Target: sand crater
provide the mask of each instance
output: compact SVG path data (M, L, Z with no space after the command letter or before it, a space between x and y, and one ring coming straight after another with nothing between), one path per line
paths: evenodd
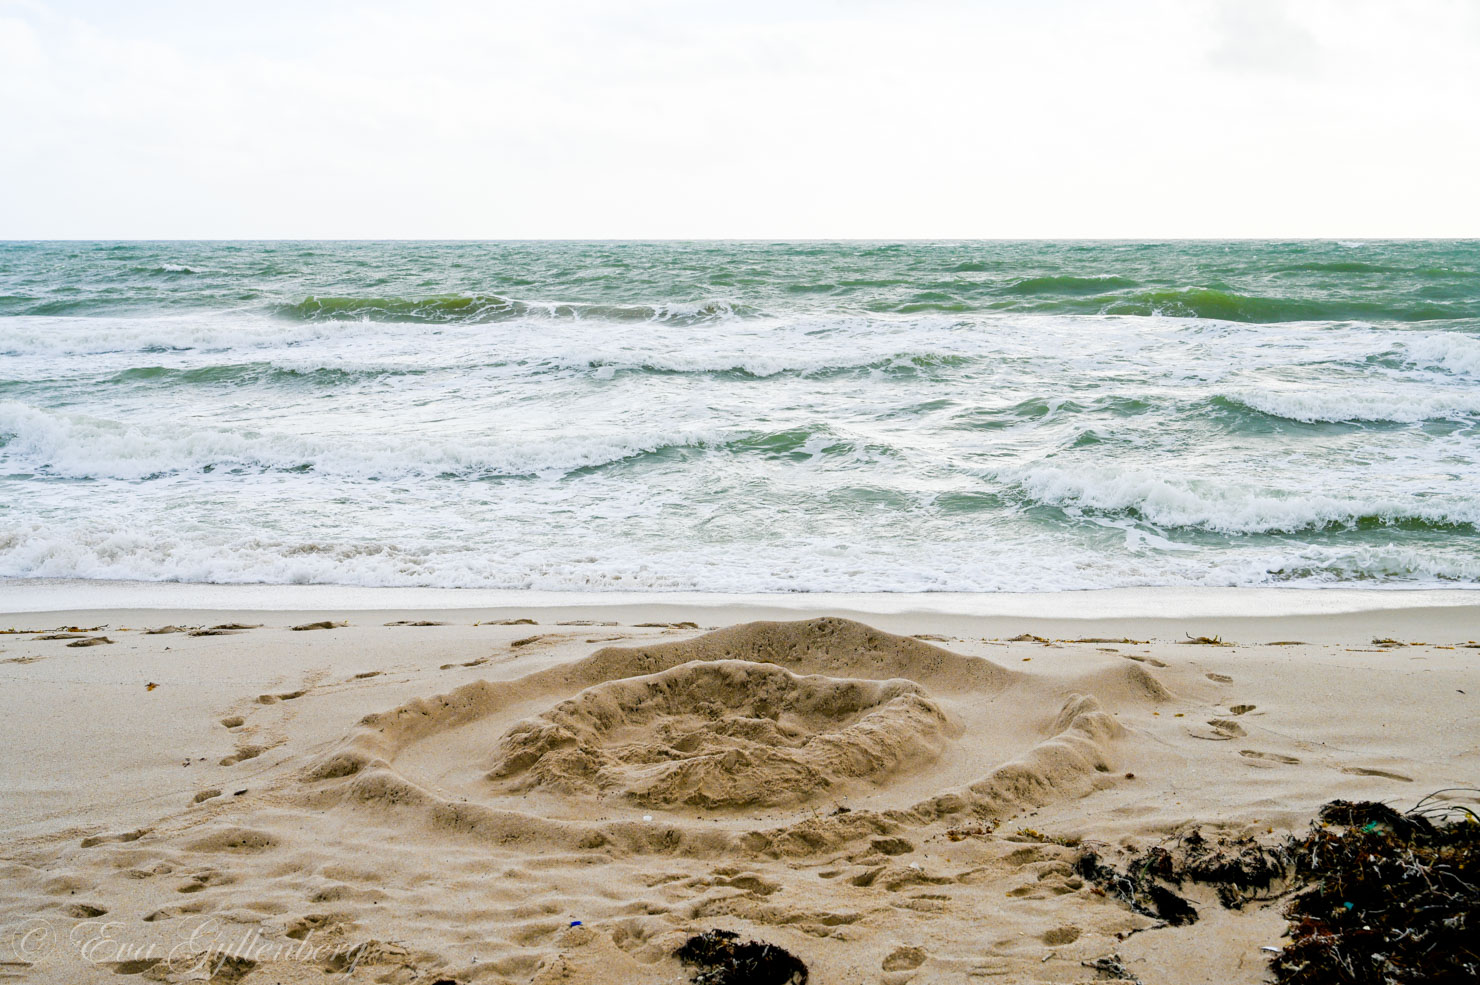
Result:
M946 713L918 683L902 679L872 680L797 674L775 664L731 659L685 663L656 673L598 683L536 715L513 724L498 741L486 778L509 794L536 789L616 798L647 806L715 809L789 806L829 797L859 785L884 785L893 775L936 759L955 731Z

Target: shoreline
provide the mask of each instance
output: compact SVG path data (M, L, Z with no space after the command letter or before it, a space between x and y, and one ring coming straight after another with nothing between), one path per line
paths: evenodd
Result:
M910 613L974 616L1052 616L1064 604L1074 607L1072 618L1131 618L1164 615L1193 616L1310 615L1421 608L1480 607L1480 588L1382 587L1149 586L1040 592L811 592L781 593L564 591L425 587L377 587L331 584L306 584L156 582L71 578L67 579L0 579L0 614L104 610L201 610L302 611L318 608L380 610L497 611L520 608L561 609L651 606L810 612L824 609L883 615Z
M530 617L543 624L579 621L625 624L693 622L710 628L754 621L789 621L826 616L847 618L900 634L936 633L1005 638L1025 632L1052 637L1125 636L1174 642L1188 636L1217 636L1251 643L1296 638L1316 642L1363 642L1376 637L1431 635L1436 625L1467 639L1480 636L1480 593L1467 590L1402 590L1259 588L1148 588L1017 594L917 593L801 593L784 595L697 593L583 593L335 586L219 585L58 580L0 583L0 628L49 629L62 625L196 624L242 620L284 626L329 618L365 627L404 619L434 619L467 625Z

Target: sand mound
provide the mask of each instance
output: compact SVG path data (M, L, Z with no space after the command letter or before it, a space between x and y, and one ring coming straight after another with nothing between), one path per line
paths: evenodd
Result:
M687 663L661 672L594 685L538 716L516 723L501 739L488 777L509 792L544 787L563 793L610 794L642 805L735 808L787 806L809 802L862 779L880 783L898 771L936 759L951 730L947 716L916 682L899 679L880 681L797 675L779 666L741 660Z
M601 649L585 659L506 681L480 681L364 719L362 728L301 773L305 802L319 811L341 804L425 812L430 824L502 843L511 839L558 848L602 846L623 852L698 853L743 850L769 855L816 854L850 841L952 816L993 817L1092 791L1110 781L1111 747L1125 732L1092 695L1101 689L1130 702L1154 701L1141 668L1116 668L1093 682L1035 677L836 617L788 623L750 623L672 643ZM660 820L623 817L621 808L665 812ZM714 812L731 815L719 828Z

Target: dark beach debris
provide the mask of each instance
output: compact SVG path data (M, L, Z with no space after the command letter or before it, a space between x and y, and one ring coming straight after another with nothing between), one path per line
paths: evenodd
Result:
M1176 840L1136 852L1121 869L1105 863L1092 850L1081 853L1075 870L1102 892L1136 911L1174 926L1196 921L1196 910L1174 890L1189 881L1214 886L1221 904L1230 908L1292 896L1284 910L1290 941L1269 959L1277 985L1400 985L1480 981L1480 813L1456 799L1480 799L1480 788L1461 787L1435 791L1405 813L1383 803L1334 800L1323 806L1308 832L1267 845L1252 838L1207 839L1196 829Z
M808 979L808 969L800 959L779 946L753 940L742 942L736 932L714 929L689 938L674 954L683 964L695 966L696 970L691 979L693 985L805 985Z
M1292 875L1293 857L1285 845L1264 846L1251 838L1231 838L1207 839L1195 828L1170 845L1153 846L1133 855L1122 871L1105 864L1093 850L1082 853L1075 863L1076 872L1108 895L1120 900L1133 910L1177 926L1194 923L1199 918L1196 909L1170 887L1180 888L1185 881L1213 885L1224 908L1237 909L1251 901L1275 898L1267 894L1282 887Z
M347 621L335 621L326 620L317 622L298 625L291 627L292 631L326 630L336 628L343 628L348 626Z
M215 625L209 628L213 630L230 631L240 631L261 628L262 624L245 624L234 622Z
M1066 642L1085 644L1111 644L1144 645L1149 643L1149 640L1135 640L1127 637L1117 638L1084 637L1070 640Z
M1461 791L1480 795L1480 790L1456 788L1428 796L1406 814L1379 803L1334 801L1321 808L1320 819L1302 839L1292 842L1297 877L1310 886L1287 905L1290 942L1271 959L1271 968L1279 985L1399 985L1480 981L1480 819L1473 809L1440 801L1437 795Z
M1141 985L1140 981L1128 970L1119 954L1113 954L1089 962L1081 962L1082 966L1096 971L1098 976L1103 979L1132 982L1136 985Z

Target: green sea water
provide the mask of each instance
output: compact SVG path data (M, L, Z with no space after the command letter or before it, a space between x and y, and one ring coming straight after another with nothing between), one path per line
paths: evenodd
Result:
M1145 585L1474 586L1480 577L1480 242L369 243L0 243L0 576L599 590L801 591L1024 591Z

